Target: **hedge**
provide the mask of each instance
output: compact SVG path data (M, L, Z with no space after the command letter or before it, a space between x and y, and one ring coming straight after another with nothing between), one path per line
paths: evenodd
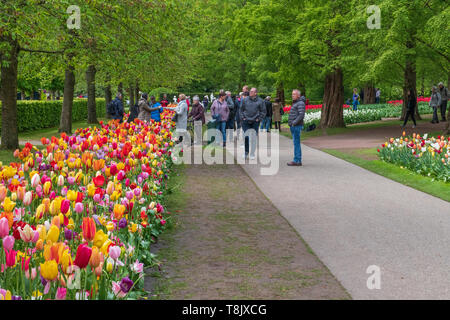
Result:
M17 101L18 117L18 128L19 132L23 132L49 128L58 127L60 123L60 118L63 100L58 100L56 101ZM73 103L72 114L72 122L87 120L87 99L75 99ZM105 99L100 98L96 100L97 118L105 117L106 113ZM0 122L0 129L1 127L1 120Z

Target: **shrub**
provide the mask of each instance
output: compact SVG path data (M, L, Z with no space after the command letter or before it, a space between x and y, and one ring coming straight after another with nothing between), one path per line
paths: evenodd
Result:
M56 101L17 101L18 117L18 128L19 132L31 131L36 130L55 127L59 126L63 100L58 100ZM87 120L87 99L75 99L73 104L72 113L72 122ZM97 117L105 117L106 112L105 99L97 99ZM0 129L1 127L1 120L0 122Z

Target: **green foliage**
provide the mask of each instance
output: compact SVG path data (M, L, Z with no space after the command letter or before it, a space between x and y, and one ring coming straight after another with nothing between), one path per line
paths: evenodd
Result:
M18 115L18 126L19 132L23 132L49 128L59 126L60 122L60 117L62 106L62 100L57 101L17 101ZM87 99L76 99L74 102L72 112L72 122L87 120ZM97 99L96 103L97 109L97 117L104 117L106 113L105 99Z

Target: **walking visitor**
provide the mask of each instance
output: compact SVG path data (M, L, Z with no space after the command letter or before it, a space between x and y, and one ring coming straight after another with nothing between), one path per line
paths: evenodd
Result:
M431 123L435 124L439 123L438 114L438 108L440 108L441 104L441 97L439 92L438 91L436 86L433 86L432 88L432 92L430 100L429 105L433 110L433 117Z

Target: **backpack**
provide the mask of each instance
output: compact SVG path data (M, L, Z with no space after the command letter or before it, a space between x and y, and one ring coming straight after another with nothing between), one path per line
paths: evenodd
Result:
M108 114L113 115L117 114L116 113L116 104L115 100L112 100L107 106L107 110Z

